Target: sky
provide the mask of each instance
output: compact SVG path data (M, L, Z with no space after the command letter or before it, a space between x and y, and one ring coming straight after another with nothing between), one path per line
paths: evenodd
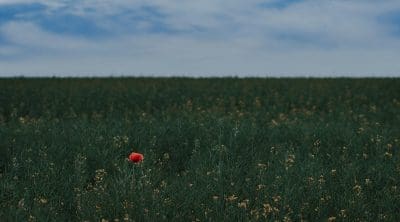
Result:
M198 0L0 0L0 77L9 76L209 76L313 76L321 77L332 76L400 76L400 0Z

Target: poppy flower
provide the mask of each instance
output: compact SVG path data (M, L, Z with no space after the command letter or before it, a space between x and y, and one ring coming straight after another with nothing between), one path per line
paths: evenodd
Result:
M134 152L132 152L129 156L129 160L134 163L138 163L142 161L143 161L144 158L142 154Z

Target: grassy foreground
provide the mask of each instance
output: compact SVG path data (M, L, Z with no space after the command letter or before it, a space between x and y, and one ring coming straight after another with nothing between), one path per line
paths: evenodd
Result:
M124 79L0 79L0 221L267 221L400 221L400 79L187 79L128 78ZM144 162L136 165L127 161L128 154L134 150L144 154Z

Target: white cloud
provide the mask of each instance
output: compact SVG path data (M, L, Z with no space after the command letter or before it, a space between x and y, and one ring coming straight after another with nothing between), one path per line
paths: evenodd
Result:
M17 45L29 48L35 48L45 50L49 49L60 50L68 50L81 49L86 47L90 47L91 43L89 41L78 38L66 37L59 35L48 33L44 31L33 23L25 22L9 22L0 28L2 35L8 39L8 41Z
M190 74L205 75L209 74L252 75L270 74L301 75L363 75L400 75L400 53L400 38L389 34L388 28L377 21L376 17L394 9L400 9L400 2L389 0L383 2L369 1L327 1L306 1L297 3L283 9L261 8L256 6L265 1L257 0L242 1L236 0L227 1L217 0L189 1L167 0L139 1L116 0L112 1L84 0L73 3L60 1L56 4L52 1L20 1L18 3L37 2L48 5L54 10L62 6L68 6L69 13L93 19L99 25L117 33L114 37L103 39L91 39L52 33L31 22L10 22L0 26L0 34L13 44L0 49L0 74L51 74L58 73L66 75L93 74L105 75L116 74ZM139 9L144 6L152 6L167 16L162 20L169 28L185 32L177 34L144 33L119 32L110 16L129 9ZM0 4L10 4L11 1L0 0ZM192 32L192 28L199 28L200 32ZM16 59L1 60L8 56Z

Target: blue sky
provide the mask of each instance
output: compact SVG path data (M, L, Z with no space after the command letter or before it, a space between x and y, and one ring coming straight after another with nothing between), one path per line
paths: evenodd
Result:
M109 0L0 0L0 76L19 75L31 76L40 75L78 76L141 75L167 76L172 75L199 76L227 75L248 76L400 76L400 1L396 0L377 1L373 0L225 0L182 0Z

